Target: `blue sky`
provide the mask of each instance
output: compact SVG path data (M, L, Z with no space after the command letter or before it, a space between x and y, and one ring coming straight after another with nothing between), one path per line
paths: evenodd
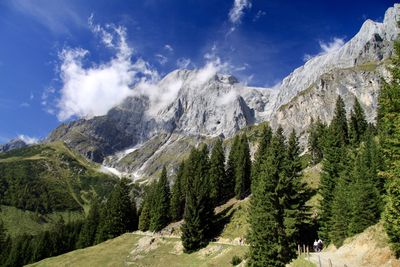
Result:
M63 121L87 115L101 115L112 105L129 93L129 88L119 86L121 80L128 85L136 84L143 76L148 80L156 80L177 68L201 68L211 60L216 60L243 82L256 86L273 86L297 67L301 66L306 58L341 45L357 32L365 19L382 20L386 9L393 5L395 1L378 0L372 1L333 1L247 0L146 0L142 1L106 0L1 0L0 8L0 143L19 135L42 138ZM80 94L75 102L68 101L77 88L86 87L87 91ZM89 89L97 87L113 88L101 94L92 94ZM116 96L102 108L102 99L108 99L111 93ZM111 69L127 70L124 77ZM76 82L83 77L86 82ZM82 100L86 103L76 103Z

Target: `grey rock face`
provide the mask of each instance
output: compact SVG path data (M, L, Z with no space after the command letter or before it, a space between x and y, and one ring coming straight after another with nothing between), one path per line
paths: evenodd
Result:
M217 74L207 76L199 70L176 70L167 75L155 86L159 90L152 94L143 91L135 97L128 98L120 105L114 108L105 116L63 124L50 134L47 141L62 140L90 159L101 163L106 157L106 164L126 172L139 174L151 169L153 174L156 170L154 163L163 156L163 151L177 151L176 157L180 158L187 149L186 143L181 143L188 136L191 146L198 137L209 139L218 136L230 137L243 127L268 120L274 129L280 124L286 132L294 128L302 137L303 145L307 136L306 131L312 117L327 121L331 120L336 99L339 94L343 97L348 111L352 106L355 96L359 98L369 121L374 121L376 115L377 97L380 86L381 77L389 77L385 67L389 63L388 59L392 54L394 41L400 32L396 21L400 19L400 4L387 10L383 23L367 20L356 35L338 50L312 58L284 79L278 89L248 87L240 84L234 76ZM145 163L140 163L137 158L145 157ZM134 151L126 150L135 147Z
M23 148L28 146L29 145L22 140L18 138L16 138L5 144L1 145L0 146L0 153L7 152L16 149Z

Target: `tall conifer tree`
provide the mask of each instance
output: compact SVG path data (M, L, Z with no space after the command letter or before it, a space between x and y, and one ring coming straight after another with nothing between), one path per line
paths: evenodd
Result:
M227 200L229 193L225 193L223 189L224 189L224 182L226 182L225 165L225 157L221 139L218 139L215 144L211 152L210 163L210 196L214 204L215 205Z
M332 204L334 197L335 188L340 175L344 170L347 163L346 160L347 150L346 145L348 142L348 131L345 107L342 98L339 96L336 103L336 107L332 121L328 128L325 141L323 168L321 176L321 182L320 191L322 198L321 204L320 225L319 236L327 242L328 244L330 239L330 228L332 209Z
M185 164L183 160L177 170L177 172L175 182L172 188L171 199L171 218L173 221L177 221L181 219L183 215L185 202L185 189L184 185L185 173Z
M284 211L284 224L286 237L288 241L287 251L287 257L292 258L295 256L297 245L300 241L300 233L301 227L304 223L306 218L306 208L305 204L309 197L309 192L305 184L302 180L302 175L301 173L302 169L300 157L300 150L298 138L295 131L293 130L290 135L288 141L286 152L285 164L283 173L281 176L277 189L280 199L280 203Z
M357 98L355 96L353 108L350 115L349 122L349 135L350 143L353 145L358 145L362 140L367 130L368 126L368 124L366 120L364 111L361 106Z
M248 140L246 134L242 134L239 140L239 144L236 156L235 165L235 192L236 198L241 199L245 198L246 196L250 194L251 182L251 165L250 152Z
M170 201L170 190L167 176L167 172L165 167L163 167L159 180L156 187L154 198L155 198L154 205L151 210L151 216L149 229L156 232L161 230L169 223Z
M251 224L249 236L250 240L250 257L248 263L249 266L285 266L288 260L285 249L287 246L287 240L285 235L283 211L277 190L281 176L284 170L285 146L281 128L277 133L273 137L266 157L261 160L258 171L257 185L253 187L254 191L251 200L250 224Z
M211 202L209 191L210 182L209 179L209 170L208 153L207 149L204 145L201 150L193 149L187 161L187 166L188 184L192 185L187 187L186 198L184 217L184 222L181 227L182 233L181 237L185 252L189 253L197 250L207 244L211 230L211 223L213 219L213 208Z

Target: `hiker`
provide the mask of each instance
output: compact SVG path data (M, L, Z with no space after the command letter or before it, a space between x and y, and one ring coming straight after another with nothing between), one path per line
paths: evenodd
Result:
M323 247L323 243L321 239L319 239L318 242L318 250L321 251L322 251Z
M318 252L318 243L316 239L313 244L313 248L315 252Z

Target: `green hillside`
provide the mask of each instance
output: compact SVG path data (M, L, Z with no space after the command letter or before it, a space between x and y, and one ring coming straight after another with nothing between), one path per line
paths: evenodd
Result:
M0 203L3 207L1 213L1 218L6 224L7 229L13 234L27 232L37 232L43 226L52 221L55 215L70 214L74 217L79 216L88 206L93 196L105 197L111 190L116 181L114 177L98 172L98 166L88 161L70 149L63 142L57 142L27 147L0 154ZM25 226L15 229L14 225L16 219Z

